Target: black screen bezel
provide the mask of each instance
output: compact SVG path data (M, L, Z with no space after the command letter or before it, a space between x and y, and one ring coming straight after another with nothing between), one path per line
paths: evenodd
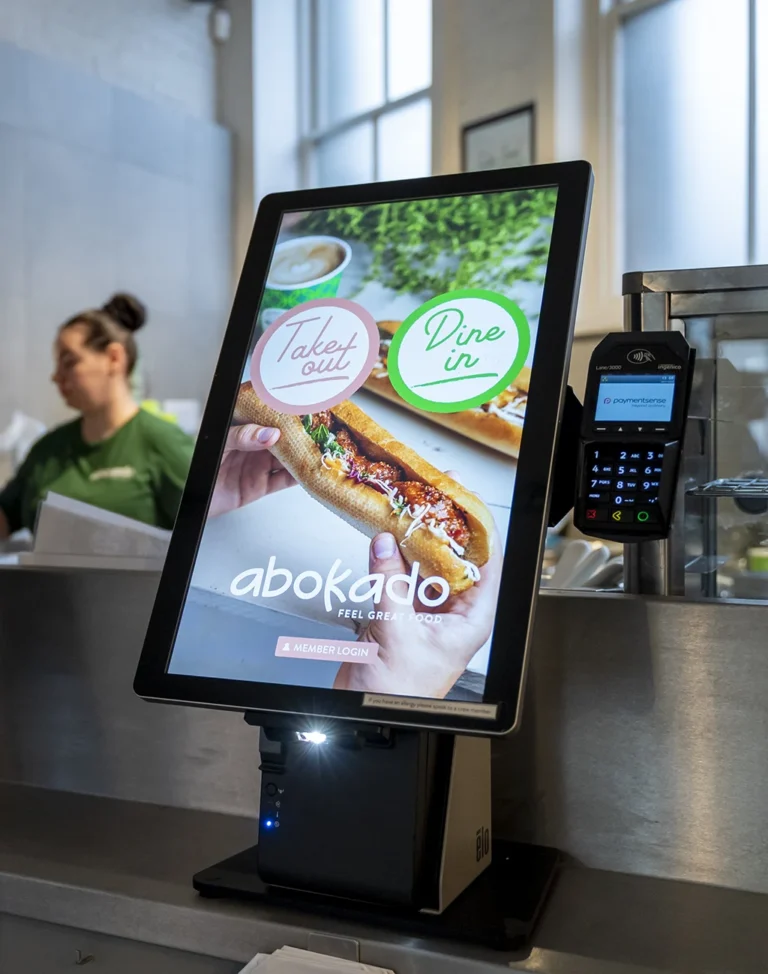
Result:
M549 483L570 355L592 185L592 171L588 162L575 162L278 194L265 197L260 205L213 380L187 482L156 597L134 683L136 694L151 700L259 713L265 725L291 714L378 724L437 728L467 733L500 734L514 730L519 722L533 610L538 587L549 500ZM271 256L284 212L549 187L557 187L557 198L527 408L484 700L499 704L495 719L362 706L363 693L172 674L167 670L215 480L251 340ZM539 355L543 335L546 356Z

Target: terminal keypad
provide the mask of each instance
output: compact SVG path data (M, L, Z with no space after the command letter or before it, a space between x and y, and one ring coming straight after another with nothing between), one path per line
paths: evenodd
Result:
M641 527L645 524L659 526L659 494L664 456L664 445L649 443L628 443L607 442L589 444L584 454L582 493L585 521L611 522L613 526L630 525Z

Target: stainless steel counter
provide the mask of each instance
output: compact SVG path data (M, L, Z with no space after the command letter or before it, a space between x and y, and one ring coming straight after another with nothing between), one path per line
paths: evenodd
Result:
M498 742L494 749L494 827L500 834L559 847L588 867L698 881L768 893L768 629L768 606L547 593L539 602L530 677L521 734ZM237 714L143 703L130 689L158 578L144 574L0 570L0 780L238 815L257 813L257 738Z
M768 968L765 926L768 886L768 607L755 604L700 604L671 600L548 594L540 600L522 731L494 745L494 828L499 834L558 846L571 856L528 958L506 958L358 930L366 958L406 974L492 972L511 962L513 969L556 974L637 974L644 971L763 972ZM0 911L241 962L285 942L306 946L309 929L342 929L295 915L198 900L188 883L192 872L252 843L258 791L256 736L238 714L145 704L132 694L131 683L157 581L152 574L2 570L0 574L0 783L0 819Z
M271 950L286 943L305 948L314 931L359 940L362 960L394 969L399 974L490 974L506 969L547 974L649 974L653 972L714 972L734 974L763 974L768 956L765 897L754 894L571 867L562 873L528 956L511 956L442 943L428 942L282 910L198 898L189 884L190 876L197 869L252 842L253 822L244 818L5 785L0 787L0 912L244 963L259 950Z

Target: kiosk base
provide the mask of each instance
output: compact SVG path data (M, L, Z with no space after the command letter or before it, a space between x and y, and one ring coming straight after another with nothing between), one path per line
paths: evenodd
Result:
M502 950L518 950L527 944L553 884L561 857L559 852L552 848L494 840L492 864L440 915L267 886L258 876L258 846L253 847L196 874L193 879L194 888L205 897L249 899L268 905L300 910L388 928L416 936L463 941Z

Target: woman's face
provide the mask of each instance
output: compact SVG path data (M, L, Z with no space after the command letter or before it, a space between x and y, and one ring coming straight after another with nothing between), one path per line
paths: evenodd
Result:
M115 379L119 370L119 363L112 346L103 351L94 350L85 344L88 329L83 325L74 324L60 331L54 347L55 369L52 378L66 404L72 408L84 413L100 408L107 404L114 393Z

